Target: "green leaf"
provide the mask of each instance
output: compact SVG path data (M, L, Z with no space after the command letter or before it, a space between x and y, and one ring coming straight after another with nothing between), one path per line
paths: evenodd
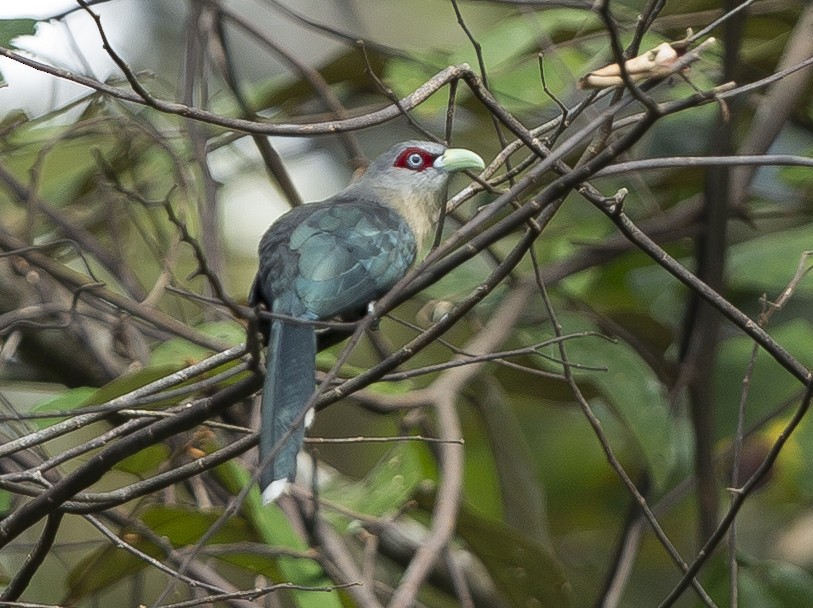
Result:
M571 363L597 368L606 368L606 371L584 370L574 369L574 375L580 384L590 385L619 418L640 449L646 461L656 487L663 488L678 464L678 435L675 431L676 420L670 410L665 389L654 372L632 347L621 341L612 342L596 337L587 337L567 341L567 352ZM566 332L596 330L584 320L571 315L563 315L560 319Z
M58 396L46 399L31 410L38 413L46 413L50 411L67 411L89 406L101 404L137 389L177 371L181 366L173 366L148 367L132 373L126 374L112 381L100 388L82 387L67 390Z
M158 346L153 353L150 365L134 372L127 373L99 388L83 387L67 390L55 397L49 398L31 409L35 412L44 413L50 411L71 410L82 407L101 404L131 392L151 383L164 378L180 370L211 355L211 351L182 339L172 339ZM236 344L245 335L239 324L232 322L206 324L200 328L203 332L218 338L231 341ZM231 361L211 371L207 375L216 374L236 364ZM153 403L152 407L160 406L161 402ZM174 399L166 404L175 404Z
M11 493L5 490L0 490L0 518L3 518L10 509L11 509L13 502Z
M522 428L515 411L500 385L492 379L485 379L476 386L474 399L482 418L488 446L499 480L499 492L493 491L488 495L499 494L504 521L515 528L538 540L546 539L548 535L548 525L544 499L529 447L522 432ZM475 460L479 446L485 447L486 441L470 440L470 434L466 433L467 442L466 451L467 472L478 475L472 483L466 478L467 495L470 501L486 487L494 487L484 479L490 468ZM476 496L478 511L483 514L482 506L487 502L485 496Z
M373 468L364 478L358 481L350 481L345 478L338 478L322 490L322 495L328 500L338 503L354 512L362 513L375 517L379 517L398 512L414 493L416 488L426 477L419 453L420 447L412 442L397 443ZM325 514L337 525L347 522L347 518L330 512Z
M105 545L104 547L87 555L76 564L68 573L65 579L67 594L62 603L69 605L74 605L80 601L94 594L99 593L111 586L137 573L147 566L145 562L131 553L113 546ZM151 557L159 558L161 553L159 548L152 544L136 538L128 538L129 543Z
M717 368L715 372L715 395L721 405L716 413L716 426L722 433L728 432L736 426L737 405L742 389L742 381L747 369L754 345L750 337L741 334L723 341L719 351ZM774 411L781 403L801 390L799 382L791 376L771 357L759 350L750 382L749 395L746 412L746 424L751 424ZM803 318L797 318L768 329L772 337L804 365L813 366L813 355L809 346L813 343L813 323Z
M245 519L262 542L271 547L284 547L305 553L310 547L296 532L291 526L286 516L276 504L263 505L258 487L254 483L243 503L242 512ZM275 580L316 587L331 587L333 583L318 564L314 561L281 556L271 563L271 574ZM251 476L247 470L234 459L213 469L229 492L235 495L251 482ZM341 593L320 594L299 590L292 590L291 594L300 608L342 608Z
M98 389L91 387L79 387L72 389L68 389L56 396L48 398L32 408L32 412L37 413L45 413L51 411L69 411L85 405L90 398L96 393ZM53 422L44 419L32 421L39 425L48 426Z
M170 541L176 548L196 543L220 518L221 510L213 508L205 511L177 506L156 506L147 507L140 516L141 521L155 532ZM247 522L243 519L238 517L229 517L225 523L218 524L218 529L207 541L212 544L225 543L232 543L250 540L251 536Z
M544 92L538 63L539 35L548 40L570 40L579 33L583 36L579 48L561 45L546 60L546 83L555 95L568 95L577 78L570 66L581 65L586 57L591 57L606 44L600 39L591 39L583 35L601 28L600 21L593 15L578 10L560 9L512 16L473 27L487 75L490 89L505 106L514 111L533 109L538 112L542 106L554 106L554 101ZM414 91L436 73L450 65L469 64L476 72L480 71L480 59L469 38L460 36L449 39L459 43L413 53L407 58L394 58L387 62L384 80L401 95ZM413 111L427 115L438 114L445 110L446 99L444 95L435 95ZM459 105L472 95L468 88L461 87L456 94Z
M128 373L113 380L100 388L81 405L88 406L102 404L166 377L179 370L183 367L180 363L176 364L146 367L132 373Z
M813 574L793 564L776 561L747 561L739 568L739 582L740 606L758 606L762 608L787 608L813 605Z
M790 166L788 167L782 167L777 170L778 174L781 179L793 187L809 193L811 187L810 178L810 167L798 166ZM808 149L800 150L798 152L808 157L813 157L813 150Z
M91 553L79 562L68 574L66 581L68 596L65 603L70 605L90 595L98 593L147 567L147 562L127 551L106 544L102 549ZM192 545L219 519L221 512L217 510L204 511L175 506L156 506L147 507L141 516L141 521L158 535L165 538L176 547ZM209 539L209 543L238 543L251 539L246 521L236 517L231 517L219 527L216 533ZM124 530L121 535L127 542L151 557L163 558L163 550L137 534Z
M211 355L212 351L204 347L193 344L183 338L174 338L164 342L155 348L151 354L150 365L177 365L181 363L186 364L199 361ZM196 328L204 334L223 340L235 345L244 341L246 336L245 328L238 323L231 321L205 323Z
M22 18L24 19L10 19L0 20L0 46L7 47L13 46L12 41L15 37L26 35L34 35L37 21L33 19Z
M387 62L384 80L396 93L400 97L410 93L422 85L439 71L449 65L448 59L444 53L432 52L421 56L418 61L411 59L404 60L396 59ZM435 94L426 101L410 111L424 119L441 116L445 111L447 103L447 96L440 94Z
M170 456L169 448L164 444L158 444L147 447L117 463L114 467L115 469L135 475L142 479L153 473L157 472L158 468L168 460Z
M731 288L753 291L758 293L767 292L769 299L775 299L785 288L793 276L803 252L813 249L813 226L807 224L754 238L731 247L729 255L728 272ZM802 280L797 287L795 297L813 297L813 280Z
M510 601L513 606L521 607L534 605L543 608L564 608L570 605L569 586L558 562L543 545L523 532L501 522L490 520L478 516L465 504L458 517L457 530L459 535L488 570L498 588Z

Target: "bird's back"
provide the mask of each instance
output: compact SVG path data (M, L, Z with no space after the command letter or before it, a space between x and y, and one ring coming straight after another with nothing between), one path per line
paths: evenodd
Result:
M311 319L326 319L361 307L384 294L404 275L414 260L417 248L415 238L403 217L388 207L373 200L343 199L341 194L327 201L304 205L291 210L276 221L264 235L260 244L260 264L252 296L253 303L264 300L273 312Z

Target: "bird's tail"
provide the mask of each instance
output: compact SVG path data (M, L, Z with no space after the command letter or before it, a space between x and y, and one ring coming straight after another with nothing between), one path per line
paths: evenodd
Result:
M303 444L305 427L303 409L314 391L315 375L316 336L314 326L278 320L272 320L266 362L266 371L261 410L261 428L259 448L260 463L264 463L268 455L276 449L276 454L270 464L263 469L260 478L260 486L265 504L272 502L285 490L289 482L293 481L296 469L296 457ZM294 425L293 431L283 440Z

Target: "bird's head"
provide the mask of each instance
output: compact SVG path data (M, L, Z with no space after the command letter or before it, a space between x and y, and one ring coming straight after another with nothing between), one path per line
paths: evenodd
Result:
M460 148L448 148L442 144L426 141L407 141L395 145L372 161L367 170L359 180L374 185L384 184L391 186L403 185L404 189L415 189L441 191L445 188L452 173L467 169L480 170L484 169L484 162L480 156L468 150Z
M348 190L371 196L398 211L407 219L419 242L428 234L440 206L444 202L449 179L452 174L465 169L482 170L485 164L480 156L466 149L458 148L448 148L442 144L425 141L407 141L395 145L372 161L367 170Z

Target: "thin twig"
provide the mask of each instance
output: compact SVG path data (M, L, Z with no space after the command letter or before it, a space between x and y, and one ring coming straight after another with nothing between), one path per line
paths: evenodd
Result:
M667 608L674 605L681 595L686 587L712 554L715 547L722 541L746 500L772 468L787 441L801 422L808 411L813 397L813 382L809 382L806 388L805 393L797 409L791 419L782 430L766 456L751 476L740 488L732 489L733 499L729 509L714 532L707 540L688 569L664 600L659 604L659 608Z

